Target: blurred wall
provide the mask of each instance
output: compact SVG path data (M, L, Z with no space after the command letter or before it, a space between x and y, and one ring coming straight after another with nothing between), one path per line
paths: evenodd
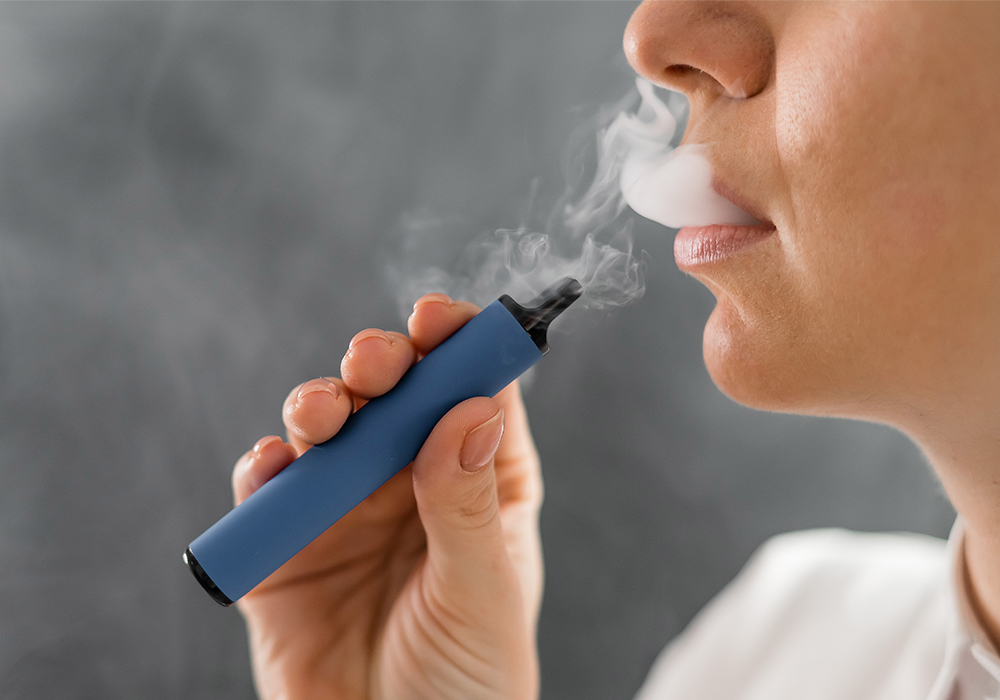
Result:
M186 544L228 509L230 466L259 436L280 431L280 405L288 390L303 379L336 372L350 336L365 326L402 327L383 271L407 216L439 217L447 241L517 224L532 200L532 182L559 189L568 132L629 89L632 77L619 49L630 3L342 3L326 4L2 4L0 15L0 698L250 698L252 689L240 615L210 602L179 560ZM945 536L953 515L920 455L902 437L873 426L758 414L732 404L714 389L702 365L699 339L713 298L674 267L669 230L637 221L637 246L648 251L648 292L640 302L614 314L589 317L554 340L554 351L538 369L526 398L545 468L547 500L543 515L547 586L540 631L544 699L631 698L658 650L733 576L755 547L775 532L814 526L914 530Z

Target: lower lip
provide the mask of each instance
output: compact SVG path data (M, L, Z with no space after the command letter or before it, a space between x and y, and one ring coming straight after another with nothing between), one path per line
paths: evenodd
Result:
M678 231L674 244L674 253L677 264L681 270L690 271L722 262L734 257L745 249L767 238L777 230L773 225L767 224L752 226L744 226L723 224L697 227L684 227Z

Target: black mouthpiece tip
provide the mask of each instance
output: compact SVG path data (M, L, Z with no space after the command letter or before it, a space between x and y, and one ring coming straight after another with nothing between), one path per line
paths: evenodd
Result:
M220 590L200 565L189 546L183 555L183 559L190 569L196 579L210 596L221 605L228 607L234 602Z
M570 277L566 277L544 291L535 301L540 302L548 298L557 298L563 301L566 305L561 308L566 308L582 296L584 290L580 282Z
M499 300L530 336L543 355L548 353L547 330L550 323L583 294L583 286L576 280L567 276L548 288L526 306L520 305L508 295L501 296Z

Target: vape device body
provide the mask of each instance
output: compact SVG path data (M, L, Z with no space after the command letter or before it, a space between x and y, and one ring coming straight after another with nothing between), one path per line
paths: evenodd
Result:
M579 282L566 277L525 308L504 294L411 368L391 391L368 402L348 419L338 434L326 442L312 447L191 543L183 557L199 582L216 601L227 606L242 597L412 461L437 422L454 406L474 396L494 396L548 352L546 333L549 323L583 293Z

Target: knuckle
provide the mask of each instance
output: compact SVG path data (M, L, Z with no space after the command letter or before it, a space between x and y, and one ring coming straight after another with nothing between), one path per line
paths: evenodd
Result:
M458 507L456 513L459 527L465 530L476 530L485 528L491 525L499 515L499 508L492 480L479 484L472 490Z

